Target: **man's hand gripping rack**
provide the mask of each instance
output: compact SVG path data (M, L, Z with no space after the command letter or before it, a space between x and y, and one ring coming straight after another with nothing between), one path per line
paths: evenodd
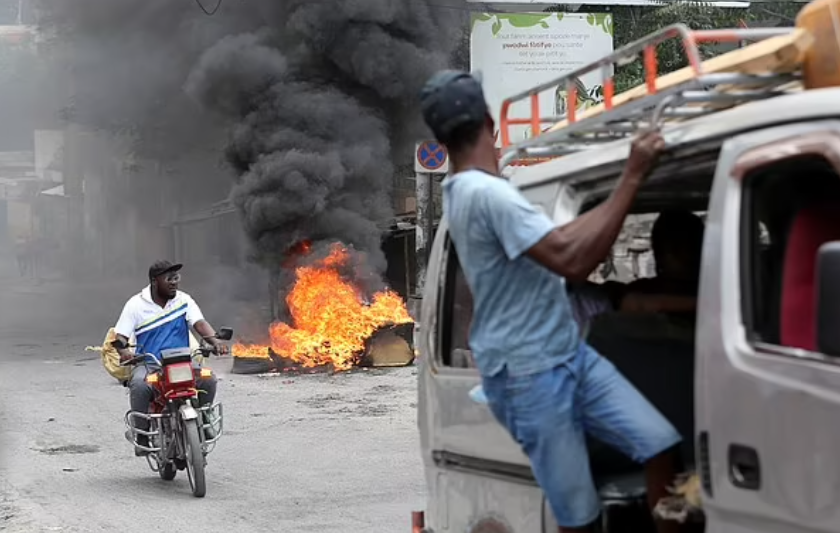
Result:
M747 102L776 96L790 92L784 86L800 80L799 74L785 73L740 74L736 72L704 73L703 61L697 45L702 42L729 42L756 41L790 34L794 28L729 29L693 31L683 24L675 24L627 45L600 60L502 101L500 124L503 153L500 162L501 168L523 159L556 157L595 147L599 143L611 141L631 135L641 127L652 125L659 127L667 120L682 120L706 115ZM656 46L671 37L680 39L692 73L688 80L663 88L657 88L658 72ZM611 71L613 65L626 65L637 59L643 53L646 94L641 97L615 105L614 84ZM604 98L602 112L581 119L577 119L577 78L594 71L600 71L604 80ZM568 96L566 117L540 117L540 94L564 85ZM510 127L516 125L529 125L535 136L512 145L510 138ZM530 116L526 118L510 118L511 104L530 98ZM551 126L543 133L546 124Z

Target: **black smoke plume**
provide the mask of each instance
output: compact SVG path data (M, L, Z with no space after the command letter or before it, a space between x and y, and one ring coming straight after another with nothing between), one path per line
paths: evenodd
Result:
M242 215L244 228L262 259L274 259L304 238L314 241L340 241L368 254L375 269L385 268L380 246L381 224L391 217L391 190L398 153L410 154L410 141L422 135L416 103L417 93L428 75L445 66L459 35L453 13L424 0L290 0L277 2L260 30L226 37L205 52L185 83L186 91L205 106L237 121L225 154L237 175L231 198Z
M286 249L302 239L329 242L338 240L370 254L369 260L376 269L383 268L378 224L387 220L391 210L389 194L396 164L409 164L414 140L425 137L416 104L417 91L432 71L446 66L467 25L467 11L460 0L224 0L214 16L206 16L192 0L36 0L41 31L49 46L43 46L42 61L51 62L55 78L49 85L66 92L60 115L89 129L131 138L133 151L141 158L178 165L172 179L183 180L178 193L208 197L195 204L224 194L209 162L223 158L235 177L231 195L258 258L265 264L279 264ZM141 196L118 199L148 207L150 200ZM148 191L160 185L150 181ZM171 179L152 175L149 180Z

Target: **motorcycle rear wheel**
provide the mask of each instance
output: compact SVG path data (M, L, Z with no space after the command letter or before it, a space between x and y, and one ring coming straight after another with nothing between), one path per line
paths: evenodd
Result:
M200 439L198 421L195 419L183 421L184 437L184 447L186 455L187 468L186 468L193 494L197 498L205 497L206 491L205 464L205 459Z

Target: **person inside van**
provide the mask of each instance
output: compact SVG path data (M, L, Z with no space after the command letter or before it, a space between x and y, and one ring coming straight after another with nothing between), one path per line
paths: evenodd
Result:
M606 289L612 293L615 309L620 311L633 312L673 313L689 317L695 314L700 275L704 229L704 223L702 219L690 211L673 209L661 212L654 223L651 234L651 245L656 271L656 277L639 279L627 284L610 284Z
M583 281L607 257L640 187L654 167L665 143L658 131L643 131L634 139L618 185L606 202L560 227L528 201L509 181L499 176L493 125L479 80L464 71L441 71L428 80L421 93L422 117L438 141L447 146L453 173L443 181L444 217L475 302L469 344L482 379L482 388L492 412L529 458L536 480L546 495L561 532L591 531L602 509L590 470L586 434L614 447L645 466L648 501L651 507L668 494L667 487L675 477L680 434L609 362L581 340L565 288L565 279ZM659 522L660 532L671 531L674 526Z
M651 245L656 267L656 277L642 278L626 284L618 281L567 283L567 289L574 316L583 337L585 339L593 321L600 314L617 311L636 314L649 313L664 313L693 325L696 318L696 306L699 283L704 227L704 221L689 210L674 209L661 212L654 223L651 234Z

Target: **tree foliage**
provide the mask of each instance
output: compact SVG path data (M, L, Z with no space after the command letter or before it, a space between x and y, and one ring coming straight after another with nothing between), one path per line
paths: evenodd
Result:
M749 27L784 26L793 25L796 14L804 4L797 2L754 3L748 8L719 8L703 2L681 1L664 3L658 6L618 6L610 8L614 19L614 45L616 49L672 24L683 23L695 30L726 28L734 28L743 22ZM657 47L658 65L660 72L669 72L687 66L687 59L680 42L674 38ZM636 61L617 70L615 79L617 91L622 91L642 83L644 75L642 61ZM710 43L699 45L701 54L705 59L732 49L737 44L717 44ZM603 6L590 6L594 10L603 9Z

